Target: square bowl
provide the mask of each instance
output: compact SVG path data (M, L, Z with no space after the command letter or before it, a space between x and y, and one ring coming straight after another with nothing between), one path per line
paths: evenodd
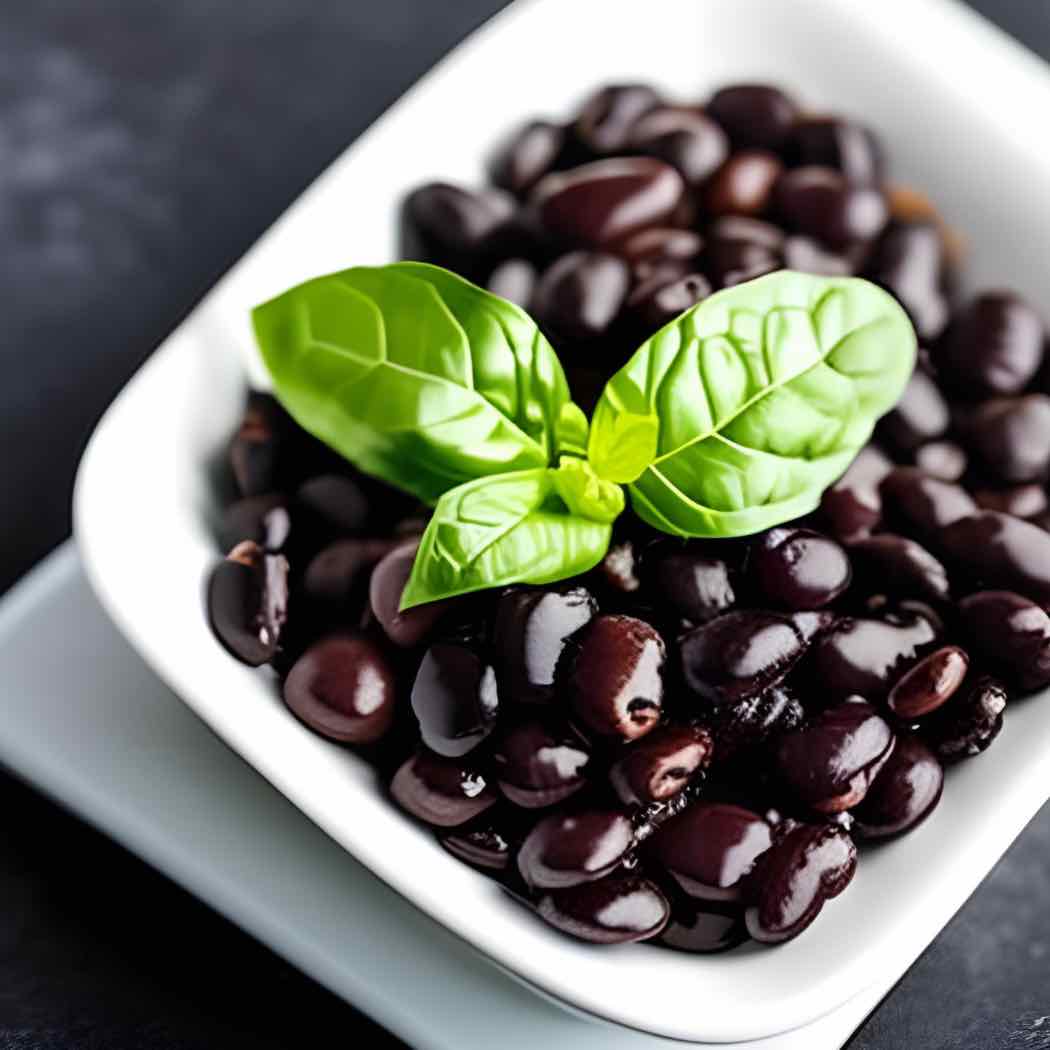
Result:
M658 0L643 6L627 0L519 0L444 60L334 163L216 287L128 384L97 428L79 470L75 501L76 533L89 579L114 620L160 675L215 731L327 832L388 883L503 968L559 1002L634 1028L686 1040L717 1042L760 1037L805 1024L878 981L901 973L959 907L1050 793L1050 704L1035 697L1011 709L1004 731L989 755L950 772L942 803L918 832L899 843L865 851L853 885L803 937L772 950L748 947L718 956L689 955L642 945L596 950L552 931L509 899L496 885L454 859L389 803L362 759L308 731L282 706L268 674L239 665L214 641L202 610L202 583L217 554L210 526L214 509L209 467L239 418L246 378L261 379L249 324L249 308L311 275L395 258L395 217L399 200L414 184L431 177L477 182L486 152L511 125L536 113L562 114L600 82L641 79L687 99L736 79L780 81L813 107L833 107L871 122L888 142L898 180L930 188L947 219L965 233L971 246L970 282L1007 283L1035 300L1050 282L1050 201L1032 191L1050 180L1050 154L1037 132L1050 105L1050 77L1038 60L966 10L946 0L912 0L906 14L858 0ZM260 863L265 863L267 829L258 828Z

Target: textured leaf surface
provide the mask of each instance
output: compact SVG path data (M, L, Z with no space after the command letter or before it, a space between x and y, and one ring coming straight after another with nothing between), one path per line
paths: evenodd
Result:
M481 476L548 465L562 445L575 449L586 442L586 420L571 400L560 362L532 320L519 308L440 268L418 263L401 263L379 268L355 268L309 281L256 308L253 315L256 336L279 398L298 423L363 470L433 503L450 488Z
M876 420L896 403L915 364L915 334L901 306L879 287L857 278L829 278L783 271L722 291L694 307L654 335L609 382L598 405L591 430L589 458L600 474L602 463L628 464L634 475L630 489L634 510L657 529L685 536L728 536L749 534L814 510L824 489L840 475L870 435ZM625 448L633 432L645 439Z
M424 534L401 603L402 608L483 589L515 583L544 584L585 572L598 563L607 551L612 525L572 514L555 490L553 470L536 469L478 479L446 493L440 500Z

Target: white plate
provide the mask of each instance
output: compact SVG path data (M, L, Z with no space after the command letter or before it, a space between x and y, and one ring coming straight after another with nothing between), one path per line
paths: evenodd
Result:
M642 6L630 0L528 0L494 20L436 68L333 165L215 289L131 382L101 423L84 458L76 490L76 529L87 571L105 607L154 668L209 724L324 829L405 896L508 970L567 1004L640 1029L688 1040L739 1041L807 1023L911 961L962 903L1050 792L1050 706L1035 699L1010 710L1007 727L989 754L951 774L942 804L920 832L889 847L866 852L853 885L805 936L773 951L753 948L704 959L644 946L595 950L554 933L509 902L496 887L450 857L387 804L360 760L310 733L283 709L266 677L232 661L211 637L201 609L201 583L216 554L206 520L212 509L206 466L231 431L241 403L245 363L253 360L247 314L252 305L305 277L354 263L380 262L393 257L395 203L409 187L430 176L477 180L482 153L513 122L535 112L564 113L585 90L608 79L644 78L684 97L697 97L719 83L750 76L784 82L815 108L829 106L865 116L886 138L897 176L932 189L950 221L962 228L975 248L970 272L979 281L1011 284L1038 300L1050 280L1050 200L1036 188L1050 183L1050 155L1040 130L1050 105L1050 79L1040 63L971 13L941 0L875 4L854 0L658 0Z
M3 685L0 761L131 849L307 973L372 1016L417 1050L563 1050L670 1050L682 1044L617 1026L595 1023L552 1005L508 977L377 879L238 758L162 684L113 627L89 589L71 544L48 558L0 602L0 679ZM735 1044L733 1050L837 1050L888 989L889 980L807 1027L757 1043ZM52 660L57 642L67 659Z

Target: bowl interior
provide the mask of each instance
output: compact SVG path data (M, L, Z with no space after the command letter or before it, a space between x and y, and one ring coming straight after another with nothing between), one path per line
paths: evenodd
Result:
M796 1026L829 1010L877 979L907 966L959 906L1046 797L1050 780L1050 705L1035 697L1013 708L997 746L978 761L951 772L940 807L920 831L896 844L864 852L856 881L802 938L772 951L746 948L720 957L691 956L640 946L595 950L546 929L488 881L459 863L388 803L364 762L303 728L278 701L271 675L234 663L211 637L202 610L202 580L217 554L209 527L215 511L210 466L237 421L247 376L260 377L248 322L249 308L298 280L353 264L381 262L394 258L396 204L408 189L429 177L478 183L485 154L514 123L538 113L564 117L591 87L610 80L645 79L682 98L700 98L720 83L753 78L783 83L811 107L861 115L886 139L895 179L926 188L971 246L967 280L976 285L1010 285L1037 299L1047 285L1050 202L1033 192L1050 174L1050 155L1034 133L1050 95L1042 66L973 17L940 0L914 2L905 21L851 0L661 0L645 6L612 0L525 0L488 25L440 65L333 165L211 293L129 385L98 428L80 471L76 503L77 533L89 575L108 611L161 675L218 733L322 827L389 883L505 968L560 1000L621 1023L679 1038L714 1041L757 1037ZM259 828L260 863L265 863L266 830Z

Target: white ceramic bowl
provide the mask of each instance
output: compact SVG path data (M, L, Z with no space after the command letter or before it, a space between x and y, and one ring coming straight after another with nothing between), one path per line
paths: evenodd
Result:
M1011 709L1002 736L988 754L951 772L940 807L920 830L900 842L865 852L855 881L804 936L774 950L749 948L707 958L641 946L596 950L556 933L509 900L496 886L455 860L386 801L363 762L305 729L283 708L267 675L238 664L213 640L202 611L202 580L217 555L208 522L213 509L207 465L233 429L254 357L248 320L249 307L307 277L353 264L382 262L393 258L395 205L406 190L426 178L478 181L483 154L516 121L536 113L565 114L583 94L603 81L642 78L684 98L699 98L721 83L756 78L783 83L815 109L832 107L870 120L888 142L896 177L927 188L972 244L971 282L1010 284L1038 300L1050 284L1050 155L1042 130L1050 107L1050 79L1040 62L972 14L943 0L792 0L525 0L492 21L446 59L341 157L220 283L133 379L96 430L81 467L76 494L76 530L87 571L105 607L154 668L232 747L374 872L498 964L563 1002L632 1027L688 1040L729 1041L765 1035L800 1025L908 965L956 910L1050 793L1050 703L1035 697ZM267 828L259 827L259 864L267 863Z

